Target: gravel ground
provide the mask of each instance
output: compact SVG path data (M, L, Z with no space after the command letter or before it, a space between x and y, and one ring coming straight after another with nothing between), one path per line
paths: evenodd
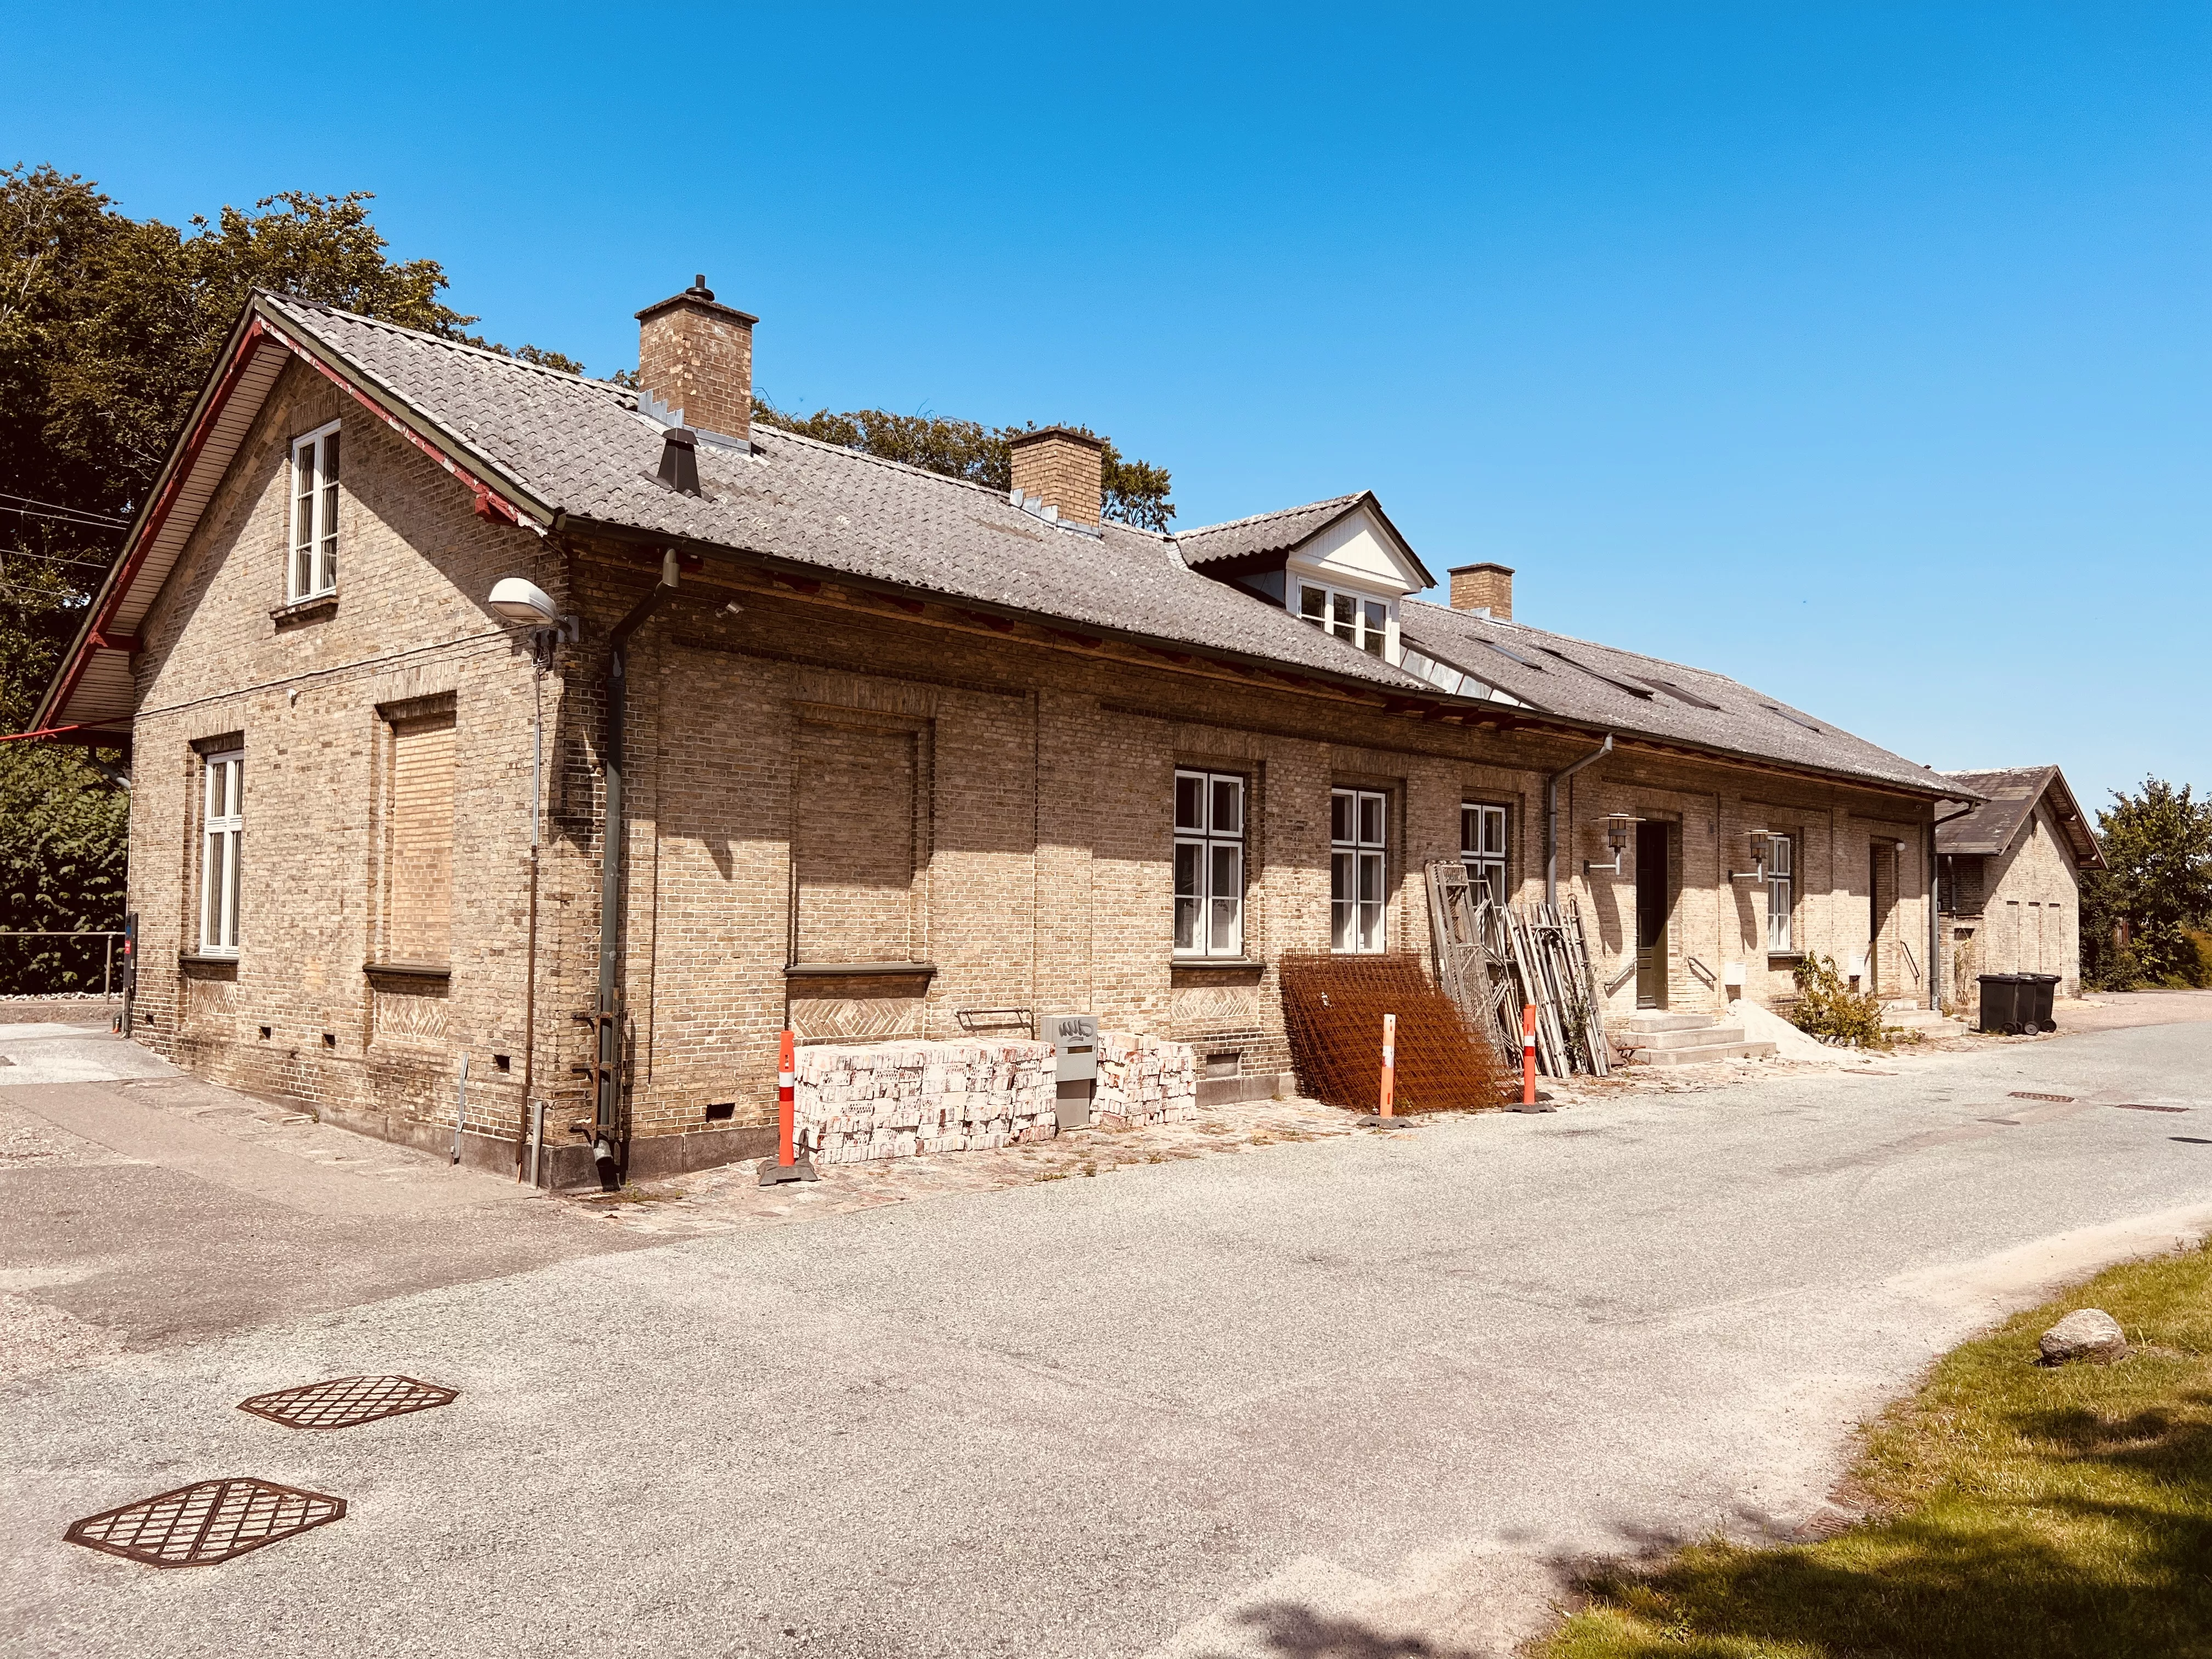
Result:
M1570 1563L1711 1532L1784 1536L1821 1516L1853 1423L1960 1337L2057 1279L2197 1233L2212 1215L2212 1029L2178 1024L1918 1056L1853 1073L1752 1067L1702 1086L1592 1093L1554 1115L1493 1115L1309 1138L853 1209L799 1226L744 1224L303 1310L0 1386L0 1624L12 1651L42 1654L642 1654L1392 1657L1502 1653L1540 1625ZM218 1567L165 1574L62 1544L70 1519L195 1479L244 1473L347 1498L343 1521ZM331 1435L292 1432L236 1412L247 1394L331 1376L388 1370L459 1387L453 1406ZM494 1231L544 1212L597 1238L629 1231L567 1202L531 1198L488 1214ZM62 1182L114 1172L64 1167L10 1177Z

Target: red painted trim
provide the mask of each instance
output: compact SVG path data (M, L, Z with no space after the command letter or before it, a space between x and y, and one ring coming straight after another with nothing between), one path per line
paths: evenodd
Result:
M265 331L400 436L469 489L475 497L474 509L478 517L503 519L520 526L525 520L520 509L455 461L405 423L392 416L354 383L272 325Z
M124 634L109 634L103 629L94 629L89 642L96 647L119 651L132 654L137 653L143 648L138 635Z
M102 635L142 568L149 550L166 524L184 481L189 475L214 426L253 357L256 344L267 330L258 317L249 324L229 363L226 366L201 416L186 438L179 457L143 523L143 526L110 578L106 593L98 602L91 628L65 669L63 679L49 707L59 713L77 688L89 659L89 647Z
M58 740L82 743L94 743L94 746L109 747L126 746L130 740L127 733L101 732L109 740L99 743L82 734L102 732L101 728L90 722L81 722L64 726L11 734L0 734L0 743L24 740Z

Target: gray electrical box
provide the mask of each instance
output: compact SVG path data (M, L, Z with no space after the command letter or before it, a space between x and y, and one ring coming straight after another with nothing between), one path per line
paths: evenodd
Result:
M1056 1122L1061 1129L1086 1127L1091 1122L1091 1103L1097 1069L1098 1021L1094 1014L1047 1015L1042 1023L1040 1035L1053 1042L1055 1050Z

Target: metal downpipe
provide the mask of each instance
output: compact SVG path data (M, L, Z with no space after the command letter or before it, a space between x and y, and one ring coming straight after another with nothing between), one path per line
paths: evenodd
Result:
M617 625L611 635L611 658L607 684L607 726L604 753L605 789L597 1020L596 1109L592 1152L605 1182L615 1173L618 1150L623 1145L620 1131L622 1031L618 1000L618 977L623 944L623 908L624 852L623 793L626 672L629 639L676 591L678 580L678 555L672 549L665 553L660 580Z
M1557 900L1558 821L1559 783L1613 752L1614 736L1608 732L1597 750L1559 771L1547 775L1546 780L1545 815L1546 902L1555 906Z

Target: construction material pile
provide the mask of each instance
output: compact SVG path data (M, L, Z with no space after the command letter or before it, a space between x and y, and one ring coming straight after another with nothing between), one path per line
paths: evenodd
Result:
M801 1046L794 1055L794 1136L818 1164L842 1164L934 1152L985 1150L1051 1138L1058 1133L1054 1045L1039 1041L964 1041ZM1095 1118L1131 1124L1156 1123L1196 1115L1197 1065L1190 1045L1120 1032L1101 1032L1092 1110Z
M1509 1098L1509 1077L1491 1049L1471 1031L1456 1006L1431 983L1416 956L1286 952L1280 960L1279 976L1287 1035L1301 1092L1332 1105L1370 1112L1377 1109L1385 1015L1396 1016L1395 1110L1410 1112L1494 1108Z
M1427 866L1431 928L1437 976L1445 994L1504 1064L1518 1064L1524 1008L1535 1006L1537 1065L1545 1076L1608 1075L1612 1056L1604 1026L1604 999L1596 988L1579 908L1571 897L1563 905L1538 902L1518 907L1494 902L1479 892L1459 860L1438 860Z

